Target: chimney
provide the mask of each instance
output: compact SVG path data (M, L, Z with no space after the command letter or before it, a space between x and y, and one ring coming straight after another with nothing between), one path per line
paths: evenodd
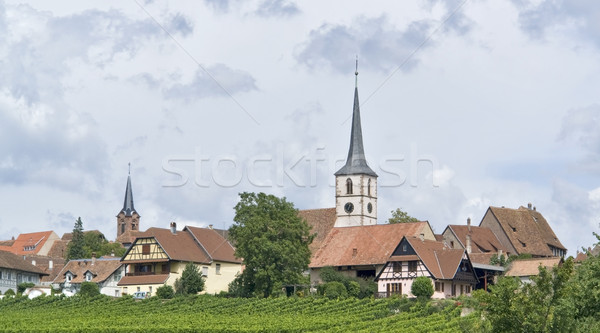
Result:
M53 260L49 260L48 264L48 268L49 270L53 270Z
M532 208L532 203L528 203L528 209L531 210Z
M534 205L533 210L536 211L536 207Z
M472 249L471 246L471 237L472 236L468 235L466 237L466 250L468 254L471 254Z
M209 230L210 228L212 231L213 227L213 224L209 224L208 228L209 226Z
M471 218L469 218L471 217L467 218L467 223L468 231L470 234L471 230Z
M499 259L501 256L502 258L503 252L500 248L498 251L498 255Z
M91 265L94 266L96 262L96 253L94 252L92 252L92 258Z
M32 260L32 265L35 266L36 266L36 260Z
M176 234L176 222L171 222L170 225L170 229L172 234Z
M424 233L422 233L419 235L419 239L422 241L424 241Z
M357 248L353 248L352 258L353 256L353 258L357 256Z

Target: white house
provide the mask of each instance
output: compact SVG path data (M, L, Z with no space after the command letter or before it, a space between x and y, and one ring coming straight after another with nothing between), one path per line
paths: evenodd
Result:
M82 282L93 282L97 284L101 293L110 296L121 297L121 288L117 286L118 283L124 275L124 267L121 263L119 257L109 257L97 258L93 257L92 259L78 259L69 261L57 276L53 283L54 288L60 288L66 294L74 294L79 292Z

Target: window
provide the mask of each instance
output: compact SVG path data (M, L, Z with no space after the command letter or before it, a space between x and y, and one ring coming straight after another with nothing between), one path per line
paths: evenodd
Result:
M7 275L6 279L8 280L12 280L12 272L8 271L6 275Z
M121 234L125 232L125 224L121 224Z
M218 275L222 274L220 272L221 268L221 264L217 263L216 266L216 274Z
M141 287L138 286L137 289L138 292L141 291Z
M346 183L346 190L347 194L353 194L353 184L351 179L349 178L347 178Z
M454 241L450 241L450 247L453 248L454 248Z
M66 273L66 281L69 282L72 280L72 276L69 272L67 275Z
M134 224L132 224L131 227L132 230L136 230L136 225Z
M208 276L208 268L207 266L203 266L202 269L202 276Z
M369 179L368 182L368 196L371 196L371 179Z
M402 271L402 262L393 262L393 271L394 273L398 273Z
M438 292L444 292L444 283L442 282L435 282L435 291Z
M471 294L471 286L469 285L465 287L465 293L469 294L470 292Z
M142 245L142 254L145 255L149 255L150 253L150 246L149 244L146 244Z
M408 264L408 271L411 272L416 272L417 270L418 262L416 261L409 261Z
M86 276L86 281L88 281L88 282L92 280L92 276L93 277L91 273L87 273Z
M121 275L119 274L115 274L114 276L114 280L115 282L119 282L121 278Z
M4 278L3 277L3 273L4 272L0 271L0 279Z
M386 290L388 295L393 294L401 294L402 292L401 283L388 283L386 286Z
M408 245L404 244L402 246L402 252L407 252L407 246Z

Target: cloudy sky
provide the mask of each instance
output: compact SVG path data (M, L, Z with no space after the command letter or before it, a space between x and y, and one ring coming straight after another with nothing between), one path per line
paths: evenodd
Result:
M99 229L111 240L116 236L116 215L122 207L129 162L136 208L142 216L141 227L166 226L170 223L226 228L231 225L239 191L262 191L289 198L300 209L334 207L333 173L343 164L348 148L354 85L355 57L359 55L359 87L365 148L371 166L379 175L379 219L382 224L398 206L421 220L429 220L437 233L448 224L464 224L468 216L478 224L489 205L517 208L530 202L546 217L569 252L593 244L600 219L600 3L590 0L566 1L424 0L398 3L350 1L302 2L279 0L212 0L180 2L154 1L106 1L93 6L83 1L0 1L0 240L33 231L54 230L60 235L71 230L75 219L81 215L85 229Z

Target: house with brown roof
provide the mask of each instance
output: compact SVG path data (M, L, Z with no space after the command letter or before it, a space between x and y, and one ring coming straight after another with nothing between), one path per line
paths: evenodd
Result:
M470 294L478 281L466 251L462 249L451 249L445 243L434 240L430 240L422 238L404 236L395 248L381 271L375 279L378 285L378 291L381 296L389 296L395 294L414 297L411 292L412 283L418 277L424 276L430 279L434 290L433 298L442 298L453 297L465 294Z
M124 267L119 258L115 257L108 257L96 258L94 253L91 259L80 259L70 260L57 275L53 282L53 287L60 290L67 295L73 295L79 292L82 282L92 282L97 284L101 293L105 295L117 297L121 297L121 288L117 285L124 274Z
M334 226L336 219L336 208L325 208L323 209L315 209L299 210L298 215L305 220L311 229L310 232L314 237L313 242L308 246L313 255L320 247L324 239Z
M520 278L522 282L527 283L532 283L531 277L535 276L539 274L539 267L544 267L550 271L554 266L558 266L562 265L563 261L561 257L549 257L545 258L537 258L517 260L513 261L509 266L504 276L509 276L516 277Z
M182 231L177 231L174 221L170 229L156 228L151 228L137 238L120 261L126 266L126 274L118 284L121 288L123 294L131 294L138 291L146 292L153 296L157 288L165 284L174 286L175 282L181 275L187 263L193 263L197 265L205 279L205 293L216 293L228 290L228 286L242 269L241 260L234 256L234 249L230 242L223 237L223 233L210 228L184 227Z
M511 254L530 254L535 257L565 257L567 250L562 244L544 217L529 203L527 208L522 206L517 209L490 206L486 212L479 226L491 229L501 243L507 250Z
M373 278L379 274L401 239L405 236L420 237L430 240L436 240L433 231L428 222L416 222L414 223L384 224L352 227L338 227L332 228L323 241L319 249L313 254L309 266L310 270L311 284L317 284L322 282L320 276L320 268L331 266L347 276L356 277Z
M37 267L33 265L27 260L23 259L23 257L7 251L0 251L0 291L3 295L8 289L13 289L16 293L18 284L25 282L33 283L39 285L43 276L48 275Z
M52 231L45 231L43 232L25 233L20 235L13 241L11 241L11 245L6 245L0 246L0 250L10 252L17 255L33 255L48 256L49 253L55 241L61 240L56 233Z

